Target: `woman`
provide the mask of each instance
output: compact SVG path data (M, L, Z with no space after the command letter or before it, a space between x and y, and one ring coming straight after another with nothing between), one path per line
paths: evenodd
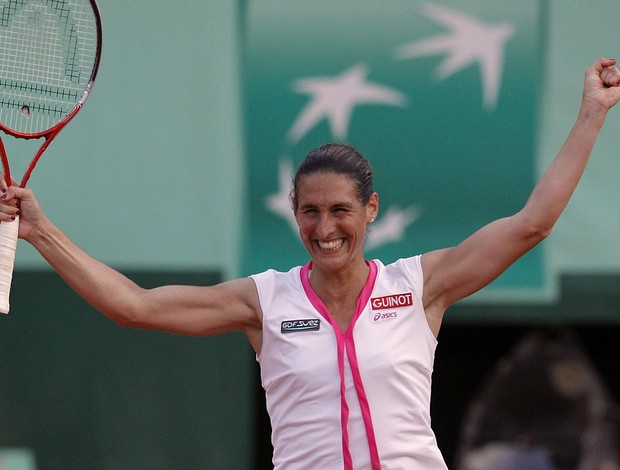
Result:
M301 239L312 261L285 273L270 271L208 287L168 286L147 290L83 252L44 216L31 190L1 186L0 222L20 216L19 236L31 243L76 292L105 315L121 325L193 335L210 335L236 330L245 332L258 357L273 429L274 465L280 469L446 469L430 427L429 406L433 356L444 312L451 305L483 288L549 234L577 185L608 111L620 98L620 73L613 59L600 58L586 73L581 108L575 125L559 153L537 185L521 211L483 227L459 245L400 260L387 266L364 258L363 247L368 225L378 216L379 198L372 188L370 165L349 145L328 145L311 152L296 173L291 197Z

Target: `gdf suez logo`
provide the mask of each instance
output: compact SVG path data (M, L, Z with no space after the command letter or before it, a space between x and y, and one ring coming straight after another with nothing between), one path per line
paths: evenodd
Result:
M281 333L289 333L307 331L318 331L320 328L320 319L300 319L298 320L286 320L281 322Z

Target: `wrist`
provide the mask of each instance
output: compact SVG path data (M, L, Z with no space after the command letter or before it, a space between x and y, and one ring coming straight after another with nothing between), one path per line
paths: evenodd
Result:
M22 238L30 244L37 248L42 245L46 243L46 240L49 240L51 232L54 226L45 216L41 216L39 220L35 223L30 223L29 229Z
M584 98L578 115L577 122L599 128L603 125L609 109L597 101L591 98Z

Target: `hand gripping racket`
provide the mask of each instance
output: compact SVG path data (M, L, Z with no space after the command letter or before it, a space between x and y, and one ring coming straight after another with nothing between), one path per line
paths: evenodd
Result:
M20 139L45 139L25 171L20 186L25 187L35 166L46 149L62 129L78 112L90 94L97 73L102 45L102 31L99 10L94 0L0 0L0 130L7 134ZM0 223L0 312L9 313L9 298L17 240L19 220ZM7 186L12 181L5 147L0 138L0 155Z

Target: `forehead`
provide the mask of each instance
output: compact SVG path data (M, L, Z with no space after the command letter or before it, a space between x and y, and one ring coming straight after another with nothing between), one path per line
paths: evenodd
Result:
M350 202L349 203L358 201L355 182L348 175L330 172L317 172L304 176L298 183L296 196L299 205L308 204L330 203L330 204Z

